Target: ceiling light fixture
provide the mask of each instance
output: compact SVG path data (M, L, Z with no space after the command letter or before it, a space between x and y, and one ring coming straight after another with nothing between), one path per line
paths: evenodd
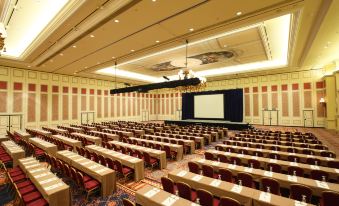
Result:
M189 31L192 31L190 32L194 31L194 28L190 28Z
M119 20L117 19L114 20L115 23L119 23Z
M92 38L96 37L92 34L89 36Z
M243 13L240 11L235 14L238 16L239 16Z
M74 45L71 47L75 48L78 46Z
M61 56L63 56L63 53L58 54Z
M30 68L32 66L29 65L26 67Z
M157 40L154 42L158 43L161 41Z
M114 55L113 57L112 55L112 59L115 59Z
M133 52L136 50L133 49L129 51Z

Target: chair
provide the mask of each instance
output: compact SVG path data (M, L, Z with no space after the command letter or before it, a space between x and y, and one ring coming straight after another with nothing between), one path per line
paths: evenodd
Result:
M302 168L295 166L289 166L288 169L288 174L290 175L294 175L302 177L304 176L304 170Z
M327 172L320 170L312 170L310 174L311 174L311 178L316 180L323 181L328 181L329 175Z
M188 162L189 172L195 173L196 174L200 174L200 169L198 164L194 162Z
M292 162L296 162L296 163L300 162L300 158L298 156L290 155L288 157L288 161Z
M307 158L306 163L312 165L319 165L320 164L320 160L316 158Z
M256 152L255 150L254 155L258 157L263 157L263 152L257 151Z
M214 155L212 153L206 152L205 152L204 156L205 154L205 159L208 160L212 160L213 162L214 158Z
M303 201L303 198L305 202L310 203L312 196L312 190L308 187L303 185L297 184L292 184L290 187L290 198L295 199L293 200Z
M214 173L214 171L213 167L212 167L208 165L202 165L202 170L203 176L206 176L212 178L218 179L218 174Z
M124 206L135 206L135 204L131 201L128 199L124 198L122 201Z
M116 171L121 175L123 176L124 180L125 183L126 181L128 176L133 175L134 171L134 170L128 167L122 165L120 161L116 160L115 159L114 163L116 167Z
M240 202L232 198L228 197L221 197L220 201L220 205L218 206L241 206Z
M256 169L260 169L260 162L259 161L254 159L250 159L249 161L248 159L248 167L250 167Z
M292 147L291 149L291 147L287 149L287 152L292 153L297 153L300 151L297 149Z
M274 179L270 178L262 178L261 180L262 190L266 192L268 192L268 188L269 188L269 192L276 195L280 195L280 187L279 182Z
M172 159L176 159L177 153L178 152L172 151L171 151L170 147L168 145L164 145L164 149L166 153L166 158Z
M323 158L324 157L336 158L336 154L332 152L328 151L321 151L320 154Z
M190 152L191 147L188 145L187 146L183 140L178 140L178 144L183 146L184 154L189 154Z
M339 161L328 161L327 166L333 168L339 169Z
M334 202L335 203L338 203L339 201L339 193L334 192L330 191L325 191L323 192L322 193L322 197L320 202L320 206L332 206Z
M219 151L224 151L223 147L218 145L217 146L216 144L215 149Z
M269 158L273 159L280 160L280 155L275 153L270 153L269 156Z
M195 202L195 199L196 201L197 196L196 192L191 190L191 187L187 184L182 182L178 182L177 184L178 192L179 196L190 201Z
M147 152L143 152L144 162L145 160L146 165L147 165L151 166L152 170L155 166L159 165L158 160L158 159L151 157Z
M237 178L239 183L241 181L242 186L250 187L251 188L255 188L252 175L248 174L249 173L240 172L239 174L238 172Z
M246 155L248 155L248 151L244 149L239 149L238 153Z
M79 172L76 172L76 179L79 186L86 191L86 199L87 201L90 194L100 190L100 183L96 180L92 179L86 182L84 180L83 174Z
M139 150L135 150L136 157L140 159L144 160L144 158L142 154Z
M233 176L231 171L227 169L219 169L219 174L221 178L221 180L233 183L233 179L232 178Z
M166 192L168 192L172 194L175 194L175 186L173 180L172 180L169 178L165 177L161 177L161 181L163 188Z
M267 169L270 171L278 173L281 173L282 169L282 168L279 164L273 163L268 163L267 165Z
M201 206L219 206L219 200L215 198L213 198L213 196L211 192L201 189L198 189L197 192L197 196L199 199L200 200L199 203Z
M241 159L237 157L231 157L230 159L230 163L237 165L241 165Z
M221 154L218 154L217 157L218 161L224 163L228 163L228 160L226 156Z

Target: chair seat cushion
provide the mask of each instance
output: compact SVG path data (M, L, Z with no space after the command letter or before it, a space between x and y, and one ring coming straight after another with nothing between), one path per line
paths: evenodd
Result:
M133 169L132 169L128 167L123 167L122 170L123 174L125 175L133 172Z
M26 179L25 175L17 175L19 176L12 177L13 182L16 182Z
M19 190L20 194L23 195L36 191L36 189L34 185L29 185L20 189Z
M10 173L10 176L13 177L20 175L23 175L24 174L23 171L18 171Z
M213 198L213 206L219 206L220 202L220 200L216 198Z
M192 190L191 191L191 201L195 202L196 198L197 198L197 195L196 191Z
M99 182L95 180L92 180L84 183L86 191L87 190L91 190L98 186L100 183Z
M28 194L27 194L22 197L23 200L25 204L29 203L41 197L41 194L38 192L33 192Z
M153 164L158 162L158 160L154 158L150 158L150 163Z
M28 206L44 206L48 205L48 203L45 199L42 198L35 200L25 205Z
M22 171L20 167L18 166L10 169L8 169L9 174L10 173L20 171Z
M91 176L83 175L83 181L86 182L87 182L93 179L94 178L89 177Z
M21 182L16 184L16 185L18 188L19 189L23 188L27 186L32 185L32 182L29 180L28 180Z

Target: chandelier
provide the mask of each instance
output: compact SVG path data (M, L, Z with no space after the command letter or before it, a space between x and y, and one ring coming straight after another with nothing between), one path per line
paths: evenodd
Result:
M5 45L4 41L7 36L7 32L6 31L3 23L0 23L0 51L4 51L5 53L6 48L4 47Z
M175 88L176 90L183 93L188 92L197 92L202 90L206 88L206 81L207 81L205 77L201 77L199 76L194 72L190 69L188 69L188 61L190 61L190 63L196 64L196 63L200 64L201 63L200 60L189 58L188 57L188 40L186 40L186 49L185 64L185 68L180 70L178 73L178 79L180 80L184 80L194 78L199 78L200 82L199 84L195 85L184 86L180 86Z

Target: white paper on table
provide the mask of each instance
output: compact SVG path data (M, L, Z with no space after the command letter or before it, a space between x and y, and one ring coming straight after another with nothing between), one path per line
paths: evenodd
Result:
M221 180L218 180L217 179L213 180L210 184L212 186L217 187L221 184Z
M177 176L182 177L186 175L187 173L187 171L183 171L185 170L181 171L177 174Z
M278 153L278 151L273 150L272 153Z
M52 178L38 182L41 184L45 184L51 182L55 180L59 180L57 179L59 178L56 177Z
M262 149L258 148L257 147L256 151L262 151Z
M319 166L315 165L310 165L311 169L318 170L320 169Z
M314 157L314 155L307 155L307 157Z
M234 185L231 190L233 192L237 193L241 193L242 189L242 186L236 185Z
M265 171L264 174L264 176L271 177L273 176L273 172L267 171Z
M229 164L228 167L230 169L235 169L236 167L236 165L234 164Z
M101 166L102 165L94 165L87 167L90 169L94 169Z
M326 157L326 160L329 161L334 160L334 158L332 158Z
M47 188L43 188L47 191L50 190L63 186L64 184L60 182L60 183L46 187Z
M191 203L191 206L201 206L196 203Z
M98 173L99 173L99 174L104 172L109 169L107 168L103 168L101 169L94 171Z
M48 175L52 173L46 172L48 173L44 173L37 175L36 175L33 177L37 179Z
M68 156L66 155L68 158L71 158L79 156L78 154L73 154Z
M198 162L203 163L205 162L205 159L202 159L198 160Z
M25 162L35 160L37 159L31 157L29 158L21 159L18 161Z
M237 154L237 157L244 157L244 154Z
M269 162L272 163L277 163L277 160L275 159L270 159Z
M252 173L253 169L254 168L244 167L244 171L247 172Z
M26 165L38 162L37 160L35 160L31 161L22 163L24 165Z
M217 166L221 163L219 162L213 162L212 164L213 166Z
M160 190L161 189L155 188L154 188L150 190L143 195L147 197L150 198L157 194Z
M171 196L165 199L161 204L166 206L170 206L174 204L179 198L179 197L175 195L171 195Z
M86 161L88 162L81 163L81 165L87 165L93 163L90 161Z
M237 148L237 146L232 146L232 148Z
M326 182L315 180L318 187L325 188L325 189L329 189L329 187L327 183L328 182Z
M295 204L293 205L298 206L307 206L307 203L296 200L295 199Z
M46 168L41 168L37 169L29 171L31 173L35 173L41 171L46 170Z
M270 203L271 201L271 194L266 192L261 192L259 198L259 200Z
M334 169L336 173L339 173L339 169Z
M299 182L297 180L297 176L295 176L287 175L287 176L288 181L295 182Z
M252 159L258 160L258 156L251 156L251 160Z
M35 164L31 165L25 167L26 169L31 168L36 166L40 166L40 163Z
M200 181L201 180L203 176L201 175L196 175L191 179L195 181Z
M292 166L298 166L298 163L294 162L293 162L288 163Z

